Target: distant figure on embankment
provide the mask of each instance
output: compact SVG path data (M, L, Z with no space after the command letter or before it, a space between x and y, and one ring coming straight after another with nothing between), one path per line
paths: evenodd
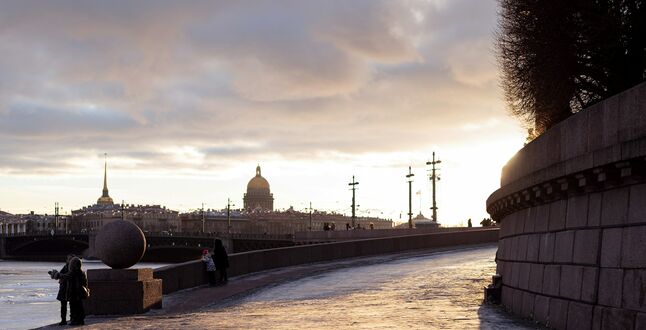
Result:
M214 286L216 283L216 267L213 259L209 253L208 249L204 249L202 255L202 260L204 263L209 283L210 286Z
M228 255L220 239L216 239L213 254L216 269L219 273L219 284L222 285L228 283L227 269L229 265Z

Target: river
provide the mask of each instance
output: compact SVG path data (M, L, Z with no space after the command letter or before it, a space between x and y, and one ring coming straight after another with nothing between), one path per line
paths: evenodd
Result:
M56 300L59 285L57 281L51 279L46 272L53 269L60 270L63 264L59 262L29 262L0 260L0 329L26 329L59 322L60 318L60 302ZM84 269L109 268L100 262L85 262ZM155 268L166 264L141 263L133 268L141 268L148 267Z

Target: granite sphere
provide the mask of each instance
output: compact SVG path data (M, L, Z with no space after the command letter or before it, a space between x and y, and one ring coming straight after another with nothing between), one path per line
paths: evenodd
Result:
M95 247L97 254L106 265L114 269L123 269L131 267L141 260L146 250L146 240L144 235L138 226L131 222L124 220L119 220L107 224L103 226L97 235L95 241Z

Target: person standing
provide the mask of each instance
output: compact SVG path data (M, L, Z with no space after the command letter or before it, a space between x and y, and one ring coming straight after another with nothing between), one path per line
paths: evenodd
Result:
M67 325L67 307L68 303L66 295L67 287L67 281L59 276L59 274L68 272L69 262L76 256L70 253L66 258L66 262L62 269L58 272L54 270L48 272L52 279L58 279L59 283L59 290L56 299L60 301L61 303L60 313L61 317L61 322L57 325Z
M70 318L71 320L70 325L84 325L85 313L82 300L87 299L89 296L88 282L87 277L82 268L82 261L77 257L73 257L68 264L69 271L65 273L60 273L60 278L64 279L67 283L66 294L66 298L70 305Z
M202 253L202 261L203 261L205 265L209 283L210 286L214 286L216 283L216 277L215 273L216 271L216 267L214 262L213 259L209 253L208 249L204 249Z
M219 280L220 284L226 284L228 281L227 269L229 265L228 255L220 239L216 239L215 243L214 252L215 266L219 273Z

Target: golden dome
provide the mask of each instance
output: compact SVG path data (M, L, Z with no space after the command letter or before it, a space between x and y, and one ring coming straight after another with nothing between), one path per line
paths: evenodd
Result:
M113 200L111 197L107 196L102 196L97 200L97 204L102 205L114 205Z
M254 192L264 192L269 193L270 190L270 186L268 182L265 178L261 176L261 170L259 164L256 169L256 176L252 178L249 182L247 186L247 192L249 193L253 191Z

